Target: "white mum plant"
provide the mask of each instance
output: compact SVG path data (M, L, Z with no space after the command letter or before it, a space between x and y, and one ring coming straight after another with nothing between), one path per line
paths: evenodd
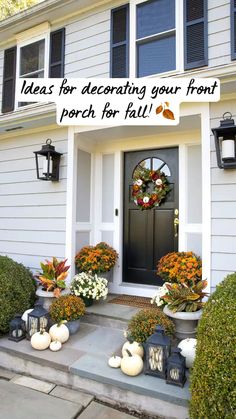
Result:
M167 285L170 283L166 282L165 282L163 286L158 289L156 293L151 300L151 304L155 304L159 307L165 304L165 301L161 298L169 292L166 286Z
M70 287L71 293L77 296L89 298L94 300L98 300L102 298L106 299L108 292L108 281L104 278L96 276L98 274L93 275L89 272L83 272L74 276Z

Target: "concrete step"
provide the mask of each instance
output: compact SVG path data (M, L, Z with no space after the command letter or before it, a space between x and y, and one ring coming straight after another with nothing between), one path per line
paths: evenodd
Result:
M105 301L100 301L96 302L91 306L86 308L86 312L85 316L81 320L81 322L105 327L109 327L121 330L126 330L128 321L132 318L132 316L136 314L140 309L128 306L118 304L114 304L109 302L114 298L114 295L109 295Z

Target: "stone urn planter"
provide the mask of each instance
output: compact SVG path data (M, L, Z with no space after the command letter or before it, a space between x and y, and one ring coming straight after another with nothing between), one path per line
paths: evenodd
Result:
M107 279L108 282L112 282L113 276L113 269L109 270L111 271L102 272L97 274L98 279L99 278L103 278Z
M36 289L36 294L39 298L39 301L46 310L50 310L49 309L53 301L56 297L55 297L53 292L43 290L42 287L38 287L37 291ZM65 289L61 291L61 296L70 294L70 290L69 289Z
M80 319L75 320L67 321L65 324L66 326L69 330L70 335L73 335L78 332L78 331L80 327Z
M169 306L165 306L163 310L163 311L167 316L171 318L171 319L175 325L176 330L175 334L178 339L195 338L196 336L197 327L199 319L200 319L202 314L202 310L199 310L195 312L177 312L175 313L171 311L168 307Z

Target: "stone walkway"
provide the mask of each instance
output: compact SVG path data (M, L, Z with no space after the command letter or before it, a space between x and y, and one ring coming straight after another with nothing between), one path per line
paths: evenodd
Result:
M29 377L16 374L0 368L0 419L50 419L54 418L61 419L74 419L78 418L83 419L132 419L135 417L113 408L106 406L95 401L93 396L88 394L63 387L54 384Z

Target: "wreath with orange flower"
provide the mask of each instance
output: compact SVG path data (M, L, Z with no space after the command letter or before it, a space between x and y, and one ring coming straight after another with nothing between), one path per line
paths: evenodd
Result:
M133 201L141 210L150 209L159 206L165 199L167 195L170 191L169 183L165 174L159 170L151 170L143 168L136 172L134 179L133 177L132 194ZM149 193L148 189L151 189Z

